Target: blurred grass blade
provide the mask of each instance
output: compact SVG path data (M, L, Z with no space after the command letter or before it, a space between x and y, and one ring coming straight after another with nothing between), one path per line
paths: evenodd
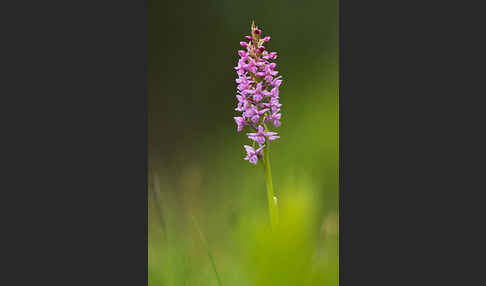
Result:
M153 204L155 208L155 212L158 218L162 231L163 236L166 242L167 240L168 242L167 234L167 230L164 218L163 216L161 204L162 202L160 195L160 183L159 178L156 172L152 171L152 175L154 188L153 189L151 193L152 193L153 200Z
M195 227L197 230L203 243L203 245L207 252L209 258L212 265L213 270L217 279L218 283L219 286L223 286L222 285L219 275L217 271L216 265L215 263L208 244L204 236L204 235L198 225L197 221L193 215L192 217L193 222L195 226Z

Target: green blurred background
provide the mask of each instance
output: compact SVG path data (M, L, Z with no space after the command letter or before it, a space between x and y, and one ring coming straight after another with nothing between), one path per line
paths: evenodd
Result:
M338 162L338 0L308 1L149 1L149 147L149 285L219 285L208 252L214 260L222 285L338 285ZM284 80L280 88L280 101L282 105L282 126L277 130L281 137L271 146L271 162L275 191L281 207L281 223L277 229L269 230L264 172L261 165L254 166L243 160L245 153L242 145L249 142L243 132L238 133L232 117L236 115L235 83L239 44L249 32L251 19L272 39L266 46L269 50L278 52L277 69Z

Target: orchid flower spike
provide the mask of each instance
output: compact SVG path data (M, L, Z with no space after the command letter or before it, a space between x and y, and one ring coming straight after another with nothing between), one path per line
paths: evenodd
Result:
M237 126L237 131L240 132L246 127L252 128L255 132L246 133L249 139L257 143L260 147L256 150L252 147L248 145L244 145L247 155L244 159L255 165L259 160L263 160L262 152L264 147L269 145L271 141L279 138L278 133L268 129L271 125L265 123L271 123L275 128L281 125L281 115L279 99L279 88L282 82L281 77L275 69L277 64L271 61L277 58L277 52L269 52L266 46L272 37L268 36L263 37L262 31L252 22L251 29L251 35L245 36L245 40L238 44L246 50L238 50L239 60L235 68L238 78L236 79L237 87L237 92L236 97L238 101L235 111L240 112L239 116L233 116L234 120Z

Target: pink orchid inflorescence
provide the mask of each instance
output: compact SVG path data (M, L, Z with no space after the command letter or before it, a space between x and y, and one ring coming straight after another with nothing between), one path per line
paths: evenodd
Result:
M254 133L247 133L248 138L259 144L259 148L255 150L254 146L243 145L248 155L244 158L251 163L257 165L258 159L262 160L262 152L266 142L270 142L278 138L277 133L269 131L267 127L269 122L278 128L281 124L281 118L279 98L279 87L282 82L281 76L276 76L279 72L274 70L277 64L271 61L277 58L277 52L268 52L263 45L270 40L270 36L262 37L262 31L252 23L251 28L251 35L245 37L247 41L240 42L241 46L247 49L237 51L240 57L238 64L235 68L238 75L236 82L238 84L236 97L238 101L236 111L241 112L241 116L234 117L237 127L238 132L242 131L245 126L248 126L254 130Z

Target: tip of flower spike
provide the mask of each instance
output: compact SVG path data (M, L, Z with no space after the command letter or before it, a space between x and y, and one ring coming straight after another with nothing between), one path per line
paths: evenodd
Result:
M256 35L260 35L261 34L261 30L257 28L254 30L254 32Z
M253 31L257 28L256 27L254 20L252 20L250 29L252 30L250 31Z

